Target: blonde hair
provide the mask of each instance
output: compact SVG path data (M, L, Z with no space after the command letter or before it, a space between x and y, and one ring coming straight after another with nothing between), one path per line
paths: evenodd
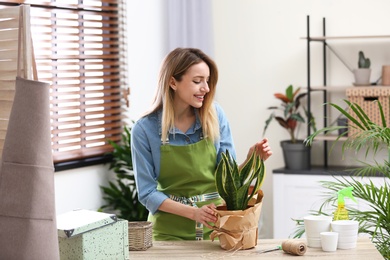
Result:
M208 65L210 71L210 75L208 84L210 91L205 95L203 105L199 109L199 115L203 131L203 135L213 141L213 142L219 138L219 127L217 114L213 102L216 90L216 86L218 79L218 71L215 62L208 56L200 50L195 48L176 48L165 57L161 66L159 77L158 85L152 105L150 109L145 115L145 116L154 112L162 108L162 135L161 140L165 141L167 138L169 130L174 129L174 117L175 113L173 105L174 92L170 86L170 81L173 76L176 80L180 82L183 76L192 65L197 64L203 61Z

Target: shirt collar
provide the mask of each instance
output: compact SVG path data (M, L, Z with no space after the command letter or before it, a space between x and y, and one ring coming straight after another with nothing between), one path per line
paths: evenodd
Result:
M195 113L196 120L194 125L192 128L193 132L188 133L190 134L192 134L194 133L201 128L201 123L199 114L199 110L195 108L193 108ZM157 111L157 118L158 122L159 132L160 137L161 137L162 131L162 108ZM169 132L171 134L175 134L175 129L170 129Z

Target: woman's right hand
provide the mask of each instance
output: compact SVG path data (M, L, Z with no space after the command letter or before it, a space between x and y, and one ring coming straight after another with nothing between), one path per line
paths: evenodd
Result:
M194 218L195 221L201 223L207 227L211 229L214 228L208 223L214 223L218 220L217 219L214 209L216 209L216 207L212 202L211 204L205 205L200 208L196 208Z

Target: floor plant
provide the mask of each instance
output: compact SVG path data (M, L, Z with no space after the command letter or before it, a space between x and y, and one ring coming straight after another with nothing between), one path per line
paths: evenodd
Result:
M353 196L363 202L366 206L362 209L358 209L352 206L348 208L350 218L359 221L359 233L364 233L369 235L376 246L385 259L390 259L390 167L389 159L390 153L390 130L387 126L385 115L383 108L380 102L376 100L381 119L381 123L379 124L372 121L364 110L356 103L352 103L347 100L344 100L348 106L347 111L334 103L329 104L349 119L350 127L358 129L355 134L351 135L343 142L342 149L343 155L348 150L352 150L356 152L364 151L365 159L371 153L375 155L380 151L384 149L387 153L387 157L381 161L377 160L373 163L365 162L360 162L361 166L351 169L351 176L347 178L340 176L334 176L334 180L321 182L326 198L320 208L310 212L318 215L322 214L329 215L329 209L337 207L337 191L343 188L353 186ZM330 133L348 126L329 126L316 131L305 140L306 144L311 145L312 143L319 134ZM380 186L374 184L371 180L363 182L361 177L375 176L373 175L379 175L384 177L384 184ZM295 220L298 225L293 237L300 237L304 232L303 224L302 220Z
M103 193L103 198L107 203L101 207L101 211L116 211L118 217L131 221L142 221L147 219L148 215L147 209L139 202L133 170L131 147L131 128L125 125L124 132L122 135L122 139L120 143L110 142L114 149L112 153L112 161L110 162L109 169L115 173L115 181L109 181L108 186L100 186Z

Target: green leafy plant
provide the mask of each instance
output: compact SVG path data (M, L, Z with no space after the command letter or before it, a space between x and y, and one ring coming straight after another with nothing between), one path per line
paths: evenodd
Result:
M320 215L327 215L324 209L333 208L337 208L337 191L343 188L353 186L353 196L361 200L367 205L368 209L359 209L352 207L348 207L350 218L359 221L359 232L369 234L377 248L385 259L390 259L390 173L390 165L389 161L390 151L390 129L388 128L382 106L380 102L376 100L379 110L382 123L378 124L372 121L361 107L357 104L344 100L347 104L350 112L335 104L330 104L350 120L351 127L359 129L355 134L351 135L342 143L342 154L351 149L357 152L364 149L366 158L371 150L374 155L383 148L387 151L387 158L380 162L376 161L373 163L361 162L363 166L351 169L353 175L349 181L343 177L334 177L334 181L321 182L322 186L327 190L325 200L318 210L313 210L311 214ZM370 181L367 183L361 183L355 176L369 176L375 174L382 174L385 180L384 185L378 187ZM308 137L305 141L310 146L318 134L328 133L340 129L338 126L331 126L320 129ZM300 237L304 232L302 220L295 220L298 225L293 237Z
M222 153L222 158L217 167L215 177L217 190L221 197L225 200L226 204L227 210L244 210L247 208L249 200L258 192L264 179L265 171L264 161L254 152L240 170L236 161L231 156L227 149L226 153ZM250 187L253 182L255 182L253 189Z
M371 63L369 58L366 58L363 52L364 51L359 51L358 56L358 68L370 68Z
M315 121L313 116L308 114L308 111L301 104L301 99L307 95L307 93L300 93L299 94L300 90L299 86L295 91L293 86L289 85L285 90L285 94L281 93L275 93L274 95L278 100L282 101L281 106L272 106L267 108L273 111L265 123L263 134L264 135L269 125L272 121L274 119L285 129L287 130L290 136L290 140L293 144L297 142L297 129L298 123L304 123L305 121L304 116L308 118L312 127L314 131L316 130L315 125ZM275 110L282 111L281 115L276 114ZM301 112L305 112L302 116Z
M122 139L120 143L110 142L114 149L112 153L112 160L110 163L109 169L115 171L115 181L109 181L108 186L101 186L101 189L104 195L103 198L107 203L101 207L101 210L113 210L118 212L118 217L131 221L139 221L146 220L148 216L148 211L139 201L134 177L131 150L131 128L124 126L124 132L122 135Z

